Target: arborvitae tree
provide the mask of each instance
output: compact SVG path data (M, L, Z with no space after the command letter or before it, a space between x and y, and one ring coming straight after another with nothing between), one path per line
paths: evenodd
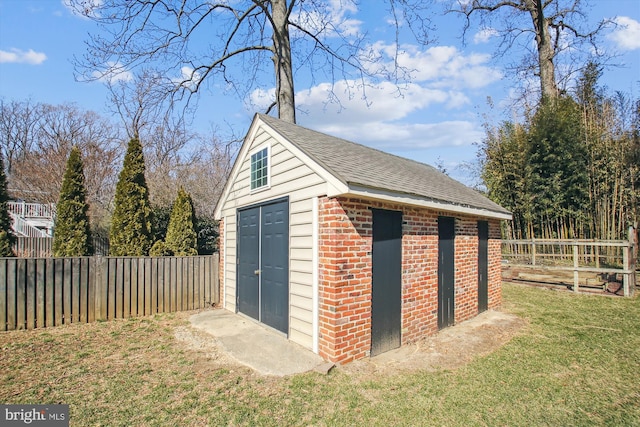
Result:
M136 137L130 140L124 160L124 164L116 186L115 205L110 231L110 255L115 256L147 256L152 243L152 211L149 199L149 195L145 177L145 163L141 143Z
M219 222L211 218L201 216L197 216L196 219L195 227L198 237L198 255L212 254L218 251L219 229Z
M89 207L86 200L86 190L83 164L79 148L73 146L68 159L58 200L53 243L53 255L57 257L88 256L93 254L93 246L88 213Z
M172 208L168 227L165 242L166 247L176 256L192 256L198 254L197 247L197 234L194 227L195 221L195 214L192 200L190 195L181 187L180 187L175 201Z
M8 199L6 176L4 170L4 163L1 153L0 155L0 257L7 257L14 256L13 247L13 243L15 239L12 229L12 220L9 214L7 205Z
M171 214L171 206L160 206L154 205L152 209L152 229L154 234L153 237L153 241L156 242L160 241L164 242L166 235Z

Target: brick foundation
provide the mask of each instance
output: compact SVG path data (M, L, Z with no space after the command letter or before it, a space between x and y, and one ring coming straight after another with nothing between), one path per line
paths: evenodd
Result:
M319 354L327 360L343 364L368 356L371 345L371 286L372 208L398 210L403 212L402 265L402 345L437 333L438 256L438 233L437 220L439 215L453 216L449 213L386 203L374 202L351 198L325 198L319 199ZM478 268L477 264L478 250L477 217L456 215L455 264L455 322L461 322L478 314ZM501 265L499 220L491 220L489 224L489 309L501 305Z

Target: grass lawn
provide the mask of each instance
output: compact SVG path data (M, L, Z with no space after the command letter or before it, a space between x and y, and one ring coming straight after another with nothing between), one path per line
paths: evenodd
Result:
M525 318L529 324L501 349L454 371L404 373L380 376L350 374L338 367L326 375L311 373L282 378L258 376L246 368L221 364L200 351L190 350L175 339L175 328L186 326L189 312L148 318L59 327L49 329L0 333L0 403L69 403L71 425L82 426L324 425L437 426L537 426L640 425L640 300L580 295L504 284L504 309Z

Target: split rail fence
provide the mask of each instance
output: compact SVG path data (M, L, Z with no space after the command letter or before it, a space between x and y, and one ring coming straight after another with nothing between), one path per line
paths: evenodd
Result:
M182 257L101 257L57 258L0 258L0 330L30 329L55 326L72 323L83 323L205 308L219 302L218 254L204 256Z
M502 256L506 263L506 270L526 270L553 273L573 272L572 289L576 292L580 292L580 275L586 276L594 276L605 283L612 280L621 282L624 296L632 296L635 292L638 251L637 230L630 227L628 235L630 239L613 241L576 239L572 240L539 239L521 240L502 240ZM585 278L585 284L591 279Z

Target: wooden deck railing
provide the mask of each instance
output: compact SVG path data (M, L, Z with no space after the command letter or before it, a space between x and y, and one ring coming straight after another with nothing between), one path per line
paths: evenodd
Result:
M53 252L52 248L53 244L53 237L33 237L17 236L13 245L14 254L18 257L28 258L49 257L53 257ZM94 255L107 256L109 252L109 240L103 237L95 236L93 238Z
M25 218L39 218L54 219L56 211L55 204L41 204L37 203L15 202L7 202L7 207L10 212Z

